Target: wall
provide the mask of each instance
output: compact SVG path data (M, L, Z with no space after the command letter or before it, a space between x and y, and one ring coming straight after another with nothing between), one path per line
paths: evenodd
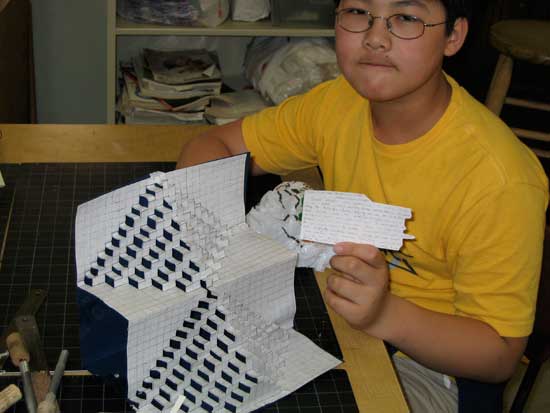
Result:
M32 0L37 93L38 123L106 123L106 60L107 2L103 0ZM219 50L220 61L226 82L235 87L242 86L242 80L239 75L246 45L251 38L198 38L166 36L129 36L119 38L117 49L120 60L128 60L143 47L173 48L202 47Z
M32 0L33 12L34 47L36 77L38 123L105 123L106 76L106 2L101 0Z

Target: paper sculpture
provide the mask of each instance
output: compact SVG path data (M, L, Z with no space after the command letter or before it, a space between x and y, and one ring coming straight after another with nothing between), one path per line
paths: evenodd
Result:
M253 230L274 240L288 249L297 253L298 257L297 267L313 268L320 272L330 266L330 260L335 253L332 246L313 242L303 242L300 237L302 222L304 193L311 189L306 183L294 181L284 181L272 190L265 193L259 203L250 210L246 217L246 222Z
M249 412L287 395L340 362L291 328L296 308L293 281L296 255L274 242L250 230L245 222L244 201L246 154L167 173L156 173L143 180L112 192L79 206L76 219L76 251L78 298L81 314L81 356L85 368L97 374L116 374L126 377L130 402L139 412L204 411Z

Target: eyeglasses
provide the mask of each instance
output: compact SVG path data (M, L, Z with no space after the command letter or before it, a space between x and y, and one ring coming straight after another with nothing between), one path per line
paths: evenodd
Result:
M388 17L380 16L374 16L367 10L356 8L346 8L336 11L336 16L338 25L347 31L355 33L365 32L371 29L376 19L382 19L386 21L387 30L393 35L401 39L407 40L411 40L419 38L424 34L426 27L433 27L448 23L446 21L432 24L428 24L416 16L404 14L396 14Z

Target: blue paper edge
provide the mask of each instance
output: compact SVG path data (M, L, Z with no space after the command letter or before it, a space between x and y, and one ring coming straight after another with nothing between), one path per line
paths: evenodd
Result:
M77 286L77 300L80 316L80 351L82 368L96 375L105 376L113 375L127 378L127 362L128 320L115 310L104 303L101 299Z

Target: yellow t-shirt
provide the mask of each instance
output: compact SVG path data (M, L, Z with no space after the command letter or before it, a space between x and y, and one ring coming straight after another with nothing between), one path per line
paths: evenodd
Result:
M521 143L506 125L450 78L452 96L450 104L443 116L429 132L415 140L402 145L384 145L373 136L369 102L358 94L342 76L334 80L323 83L304 95L290 98L277 107L265 110L244 120L242 129L246 145L259 166L266 171L279 174L318 165L322 172L326 189L363 193L373 201L407 207L413 209L413 218L407 222L408 231L417 239L406 241L400 252L384 251L390 267L392 292L428 309L480 319L492 326L501 336L520 337L529 335L532 329L542 254L546 208L548 201L548 181L535 155Z

